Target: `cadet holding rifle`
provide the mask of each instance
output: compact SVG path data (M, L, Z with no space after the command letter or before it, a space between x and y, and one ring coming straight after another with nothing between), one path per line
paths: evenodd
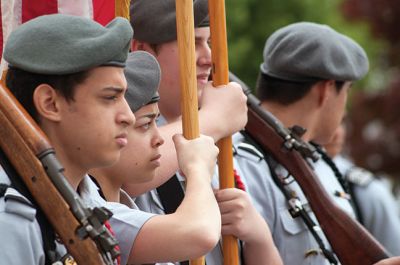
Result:
M155 215L117 205L109 205L100 197L96 186L86 174L92 168L110 166L119 160L121 150L128 144L128 129L136 121L124 97L127 85L123 70L133 33L128 21L118 17L105 27L91 20L74 16L60 15L49 15L34 19L22 25L10 35L3 55L10 65L7 75L7 85L17 98L48 136L61 163L65 168L65 175L68 181L86 203L92 206L106 205L114 214L110 221L111 226L115 229L121 250L121 264L126 264L138 232L147 221ZM41 230L35 217L35 209L26 198L10 187L0 201L0 238L8 240L0 249L0 255L5 264L46 264L43 244L41 236ZM58 255L63 256L66 251L62 245L57 244ZM8 184L8 178L2 174L1 182ZM202 147L215 150L213 143ZM187 142L180 142L182 150ZM139 79L145 75L139 75ZM210 163L214 161L212 157Z
M368 72L368 60L364 51L356 42L325 25L303 22L289 25L278 30L269 37L264 48L264 60L260 67L260 73L256 88L256 92L261 102L261 107L269 111L281 121L284 127L300 126L308 130L304 133L299 127L295 133L306 142L311 140L321 144L328 142L341 122L343 115L348 92L353 82L362 78ZM266 161L260 161L241 159L239 164L252 170L253 175L245 175L245 182L257 208L268 223L273 233L274 241L285 264L339 264L317 222L304 193L286 170L273 159L274 154L266 153ZM332 175L319 176L322 185L339 207L353 217L355 215L347 196L338 196L334 194L346 194L341 182ZM300 214L298 209L304 209ZM245 137L242 142L247 142ZM352 250L348 253L351 257Z

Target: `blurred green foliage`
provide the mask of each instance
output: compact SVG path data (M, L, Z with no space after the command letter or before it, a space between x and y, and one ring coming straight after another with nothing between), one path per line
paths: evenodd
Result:
M341 0L230 0L226 0L227 23L230 70L233 72L253 89L258 75L259 66L263 59L262 54L264 45L267 38L270 34L279 28L294 22L304 21L308 21L326 24L340 32L356 40L366 51L370 60L370 65L371 69L369 75L360 82L356 83L356 87L364 89L376 89L387 86L382 83L389 78L385 78L386 71L381 71L384 63L381 58L386 45L383 41L373 38L370 30L367 24L362 22L351 22L345 19L341 10Z

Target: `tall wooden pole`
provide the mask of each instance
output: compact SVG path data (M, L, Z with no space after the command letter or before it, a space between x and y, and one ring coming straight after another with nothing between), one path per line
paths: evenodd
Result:
M212 69L213 85L216 86L224 85L228 84L229 80L228 54L227 43L227 38L225 6L225 0L209 0L209 12L211 36L212 58ZM221 189L230 188L234 188L235 186L233 171L232 137L227 137L220 140L217 144L220 150L218 158L219 180ZM238 265L239 263L238 245L237 240L234 236L228 235L223 237L223 249L224 265Z
M176 0L176 11L177 33L177 37L179 53L180 73L181 101L182 118L183 134L186 139L193 139L199 137L198 107L197 86L196 61L195 47L193 0ZM204 265L204 257L189 261L191 265Z

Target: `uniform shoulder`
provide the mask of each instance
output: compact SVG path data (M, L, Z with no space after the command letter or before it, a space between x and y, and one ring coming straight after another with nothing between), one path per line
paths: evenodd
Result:
M353 166L346 171L345 176L346 178L349 182L359 186L367 186L375 179L373 173L363 168L355 166Z
M256 161L260 161L264 159L264 156L262 152L251 142L245 137L241 134L235 134L233 138L233 154L236 156L242 157L248 159Z
M25 197L12 187L8 187L4 193L4 197L2 200L3 207L1 207L4 213L17 216L21 218L26 219L29 221L34 221L36 218L36 209L34 205Z

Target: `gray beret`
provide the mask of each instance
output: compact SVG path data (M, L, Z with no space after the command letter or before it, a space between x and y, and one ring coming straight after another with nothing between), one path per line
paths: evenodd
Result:
M128 88L125 94L125 97L132 111L135 112L143 106L152 103L159 101L158 89L161 78L161 71L157 59L149 53L144 51L137 51L129 54L126 64L125 73L128 85Z
M4 50L4 57L12 67L16 67L29 72L40 74L70 74L90 69L97 66L104 65L110 65L124 67L133 34L129 21L123 18L115 18L105 27L90 19L77 16L55 14L37 17L23 24L10 34Z
M322 79L342 81L351 81L361 79L368 71L369 65L367 56L362 47L353 40L346 36L337 32L328 26L307 22L302 22L289 25L278 30L269 37L266 43L263 54L264 60L260 67L260 71L267 75L284 80L301 82Z
M131 3L130 10L131 24L135 31L135 39L153 44L158 44L172 41L177 39L176 20L176 13L175 0L132 0ZM208 0L194 0L193 6L194 8L194 27L209 26L208 9Z

